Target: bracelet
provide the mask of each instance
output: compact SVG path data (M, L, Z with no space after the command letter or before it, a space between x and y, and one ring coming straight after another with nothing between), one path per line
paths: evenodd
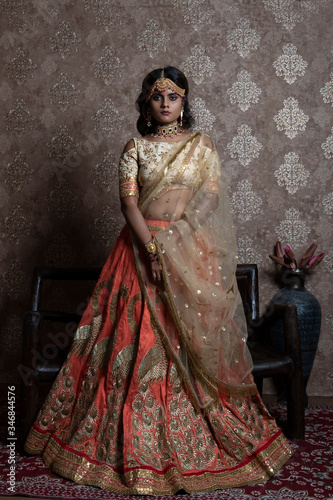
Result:
M148 253L149 254L156 254L156 250L157 250L156 246L153 240L153 239L146 244L145 245L146 250Z

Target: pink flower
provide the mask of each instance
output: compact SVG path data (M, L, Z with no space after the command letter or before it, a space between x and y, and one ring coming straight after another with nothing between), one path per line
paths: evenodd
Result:
M276 263L284 267L291 269L306 269L308 270L313 269L320 263L323 258L325 254L321 253L315 256L313 255L317 248L317 244L313 243L309 247L301 258L297 264L297 261L295 255L292 250L287 244L283 251L282 246L280 241L276 241L275 255L269 255L270 258Z

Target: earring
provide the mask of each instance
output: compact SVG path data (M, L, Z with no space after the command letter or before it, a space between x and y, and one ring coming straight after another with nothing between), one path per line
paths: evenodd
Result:
M151 115L149 110L147 118L147 125L149 129L152 125L151 120Z
M183 118L184 108L181 109L180 118L180 126L182 126L183 120Z

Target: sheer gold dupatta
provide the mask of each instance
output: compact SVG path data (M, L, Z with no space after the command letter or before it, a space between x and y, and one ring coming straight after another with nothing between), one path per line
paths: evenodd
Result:
M181 219L172 221L168 227L159 231L155 237L157 243L159 258L163 268L164 287L159 289L158 295L152 293L153 285L147 283L143 277L146 263L133 239L139 279L150 310L152 323L167 351L198 407L204 408L221 392L232 395L250 394L256 392L251 375L251 358L246 345L247 333L244 313L235 278L237 250L232 219L228 203L225 183L221 178L221 167L217 152L204 146L202 135L197 133L172 147L156 168L153 176L140 195L139 207L143 213L151 202L162 199L161 193L169 193L180 198L183 194L179 182L190 164L199 172L199 181L195 188L183 187L189 200ZM166 327L160 315L160 308L156 296L160 297L167 308L170 318Z

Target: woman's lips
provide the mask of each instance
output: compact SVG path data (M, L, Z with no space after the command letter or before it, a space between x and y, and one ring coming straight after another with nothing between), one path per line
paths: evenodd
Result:
M167 111L162 111L162 113L160 114L166 115L170 115L171 113Z

